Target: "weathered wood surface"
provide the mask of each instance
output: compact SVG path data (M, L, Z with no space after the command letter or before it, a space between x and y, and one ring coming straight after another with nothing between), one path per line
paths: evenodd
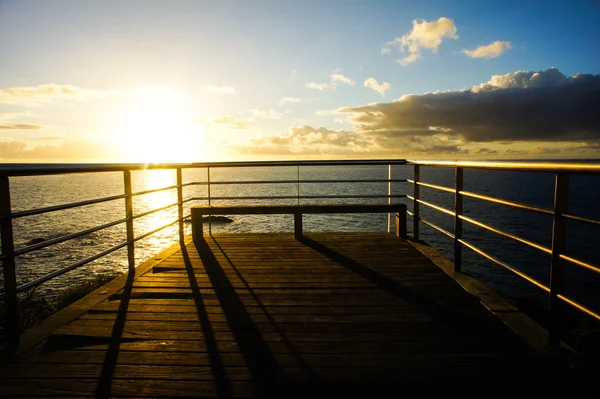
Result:
M290 235L234 235L209 237L197 247L190 243L185 250L172 253L144 274L129 279L127 285L0 369L0 395L11 397L63 396L88 397L165 397L270 396L284 397L332 394L374 396L392 388L399 394L425 391L511 393L524 387L553 390L557 381L570 381L566 370L536 353L452 279L406 241L385 233L327 233L310 235L301 243Z

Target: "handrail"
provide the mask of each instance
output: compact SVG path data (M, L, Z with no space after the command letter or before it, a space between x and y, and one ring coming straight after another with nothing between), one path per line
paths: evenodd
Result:
M454 253L454 271L461 271L461 246L466 247L483 257L508 270L549 294L549 305L552 322L549 328L549 341L552 345L560 342L562 332L560 326L560 310L556 302L561 301L600 321L600 314L567 297L562 293L563 279L563 261L600 274L600 267L584 261L576 259L564 253L566 236L565 221L571 220L599 226L600 220L569 214L566 207L568 194L569 174L600 174L600 164L564 163L480 162L412 161L408 160L408 164L414 166L414 178L406 181L413 184L414 195L406 195L413 203L413 212L407 211L408 215L414 218L414 238L419 239L418 223L421 222L455 240ZM463 190L463 169L473 169L519 171L554 173L556 178L554 201L554 209L551 210L470 192ZM488 225L463 214L462 201L465 196L488 202L553 216L552 248L547 247ZM546 286L526 274L488 254L462 238L462 220L496 234L519 242L551 256L551 267L550 286ZM424 182L420 181L420 170L422 166L456 168L456 183L454 188ZM453 211L420 199L419 186L455 194L455 210ZM419 216L419 208L421 204L448 215L455 217L454 235Z
M479 161L445 161L423 160L406 160L407 164L423 166L431 166L456 168L477 169L495 170L540 172L563 173L594 174L600 174L600 164L541 162L501 162Z

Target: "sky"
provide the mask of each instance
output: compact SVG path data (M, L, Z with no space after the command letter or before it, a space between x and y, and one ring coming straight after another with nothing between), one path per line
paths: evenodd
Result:
M600 2L595 0L499 1L381 1L330 0L276 1L182 0L156 1L0 0L0 162L172 162L301 159L501 159L600 158Z

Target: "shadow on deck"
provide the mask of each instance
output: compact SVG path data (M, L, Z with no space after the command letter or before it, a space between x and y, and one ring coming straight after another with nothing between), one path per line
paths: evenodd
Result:
M390 392L456 392L486 396L532 392L555 392L557 388L583 388L566 367L531 348L483 305L410 243L386 233L321 233L308 235L300 242L290 234L258 234L217 236L161 253L152 263L128 276L106 298L106 290L92 294L103 298L75 303L79 311L64 312L44 327L57 325L60 318L70 314L69 322L47 333L41 342L21 352L0 370L0 396L163 397L263 396L294 397L333 395L372 396Z

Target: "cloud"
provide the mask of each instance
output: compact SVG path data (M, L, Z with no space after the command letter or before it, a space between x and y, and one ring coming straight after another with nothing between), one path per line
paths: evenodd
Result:
M214 125L230 130L240 130L251 129L251 126L241 121L234 117L222 117L212 121L212 125Z
M508 41L496 41L488 45L480 46L473 50L469 50L463 49L462 52L472 58L495 58L501 55L502 53L511 48L511 43Z
M293 97L283 97L278 103L279 106L281 106L287 103L298 103L303 101L299 98Z
M342 74L340 69L335 72L327 77L329 77L329 83L318 83L313 81L306 84L306 87L317 90L324 91L328 89L335 89L338 85L343 84L353 86L357 83L354 80Z
M209 85L202 88L206 91L208 91L213 93L222 94L236 94L236 90L234 87L228 86L219 86Z
M236 150L242 154L283 155L297 154L308 155L362 153L367 152L371 144L371 139L362 136L356 133L342 130L333 130L322 127L313 127L305 125L290 128L288 134L268 135L252 139L248 145L237 146Z
M567 142L600 140L600 115L596 108L600 101L600 75L586 75L580 74L568 77L564 75L556 68L544 71L534 72L519 71L512 74L494 76L487 82L466 90L427 93L422 95L406 95L395 101L340 109L339 113L347 113L357 132L382 138L407 140L413 136L422 139L430 137L457 139L464 144L479 142L500 142L504 143L533 141L556 142L563 141Z
M325 83L322 83L310 82L306 84L306 87L309 88L318 90L323 91L329 88L329 84Z
M371 77L364 81L364 86L372 89L379 93L383 96L385 96L385 92L389 90L391 87L390 83L384 82L380 84L373 78Z
M12 141L0 141L0 159L7 160L13 162L72 162L76 161L97 162L105 162L110 160L114 161L113 156L114 150L99 143L81 140L71 139L56 145L42 145L32 146L24 142L11 140Z
M352 79L347 77L340 73L334 73L336 74L332 74L329 76L331 80L330 87L335 88L339 83L344 84L352 86L354 86L356 82Z
M118 90L92 90L70 85L45 84L43 85L0 89L0 103L8 104L29 105L34 105L39 103L59 100L82 101L88 100L94 97L118 93Z
M38 130L43 129L43 127L38 125L22 124L8 124L4 125L0 125L0 130Z
M284 114L276 110L272 109L266 110L252 109L245 112L246 115L248 115L248 119L251 121L255 119L278 119L282 118Z
M396 61L402 65L410 64L420 58L422 49L428 49L435 53L437 53L439 47L445 38L452 39L458 39L457 30L456 26L453 20L445 17L441 17L437 21L413 20L413 27L410 32L385 44L382 50L382 55L390 52L390 47L396 47L402 52L408 51L408 55L402 59Z
M392 51L389 48L385 47L381 49L381 55L389 54Z

